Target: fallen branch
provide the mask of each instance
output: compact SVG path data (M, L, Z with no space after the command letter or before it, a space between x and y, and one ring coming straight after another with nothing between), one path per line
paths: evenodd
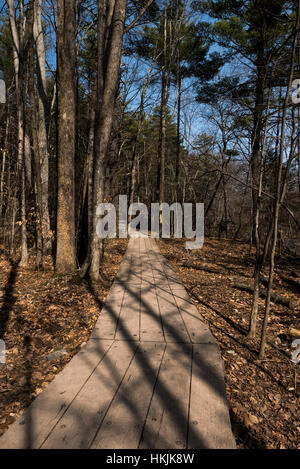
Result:
M275 294L277 293L272 293L271 298L272 302L285 306L291 309L294 309L294 301L291 299L281 295ZM234 284L233 282L233 287L252 294L254 293L254 290L252 286L242 283L235 282ZM264 290L260 290L260 295L262 298L266 298L266 291Z
M293 287L299 292L300 292L300 282L288 277L284 276L280 274L279 275L280 277L284 282Z
M184 267L193 269L201 271L205 271L209 273L222 274L226 273L227 272L223 269L219 269L215 267L203 265L199 265L192 262L192 261L188 261L181 265Z

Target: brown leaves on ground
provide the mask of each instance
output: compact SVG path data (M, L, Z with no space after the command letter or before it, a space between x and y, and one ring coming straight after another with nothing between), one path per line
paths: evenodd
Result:
M284 306L271 303L271 315L268 330L268 345L265 360L259 362L257 353L259 346L260 329L264 310L264 299L260 300L260 319L256 340L248 340L247 335L250 316L251 294L236 289L233 285L236 280L243 280L252 283L254 256L249 254L249 246L238 242L218 240L207 240L202 250L189 253L185 250L185 242L181 240L164 240L159 242L160 249L178 273L198 309L209 325L220 346L225 365L227 398L229 402L234 434L239 448L296 448L300 449L300 408L299 404L300 388L299 378L300 366L291 362L291 343L296 338L295 331L300 331L300 314L299 285L300 279L299 260L283 257L277 261L274 292L293 299L296 305L293 311ZM219 269L219 273L209 272L198 268L212 270ZM267 268L264 272L267 279Z
M43 389L78 351L82 343L87 341L98 317L103 304L114 279L127 246L127 240L108 240L106 246L102 270L102 281L91 289L87 281L82 281L78 278L58 276L54 273L50 263L44 272L37 272L33 268L22 269L4 259L0 259L0 338L4 337L6 348L6 365L0 363L0 435L7 429L8 425L14 421Z

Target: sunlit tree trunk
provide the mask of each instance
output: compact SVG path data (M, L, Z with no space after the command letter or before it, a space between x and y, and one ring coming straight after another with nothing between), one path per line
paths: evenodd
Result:
M96 232L96 228L99 218L96 211L98 204L103 201L104 183L104 162L108 149L109 145L114 113L112 110L112 103L115 103L115 98L119 83L120 69L122 51L122 47L127 0L119 0L111 1L108 3L98 0L98 65L97 88L97 104L95 116L94 155L93 190L93 229L91 245L91 261L89 270L89 274L92 280L98 280L100 275L99 271L100 267L101 247L101 243Z
M8 0L10 25L13 41L13 49L14 65L16 81L17 109L18 144L17 171L20 183L19 189L20 193L20 213L21 235L21 253L20 266L27 266L28 262L27 236L26 217L26 191L25 168L24 148L25 136L25 111L24 94L25 86L24 41L25 28L24 7L24 1L22 0L19 3L18 30L16 23L14 4L14 0Z
M41 173L41 181L42 225L43 247L44 254L50 252L52 245L50 226L49 207L48 203L49 193L49 164L48 141L49 104L47 96L46 81L46 64L45 51L44 34L42 26L41 9L42 11L42 0L38 0L33 3L35 3L34 18L34 36L36 48L37 62L37 80L38 102L38 134L40 161Z
M75 173L74 165L75 159L75 115L76 97L75 74L75 48L76 26L76 3L72 0L57 0L58 29L57 32L58 54L59 98L58 135L58 183L57 206L57 235L56 258L56 271L59 273L70 273L75 271L77 267L75 248L75 185L74 181Z

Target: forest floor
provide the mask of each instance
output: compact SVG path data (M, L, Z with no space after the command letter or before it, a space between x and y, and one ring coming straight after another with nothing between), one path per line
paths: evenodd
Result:
M72 277L63 277L55 274L50 261L43 271L36 271L33 263L26 269L19 268L2 257L0 261L0 337L4 337L6 349L6 365L0 363L0 436L7 428L44 389L79 350L81 345L87 341L100 313L99 304L90 290L88 282ZM106 246L102 271L102 280L97 287L93 286L99 300L103 303L110 289L127 246L127 240L108 240Z
M291 347L294 330L300 330L300 308L299 291L300 263L291 258L283 257L278 261L275 279L275 291L294 300L295 305L293 310L278 304L271 303L271 314L268 339L269 343L264 362L257 359L259 340L247 340L251 295L234 287L236 281L251 284L255 256L249 256L249 246L241 243L208 239L201 251L186 252L184 240L159 240L160 250L178 273L198 309L209 325L220 346L226 369L226 387L234 433L239 448L300 448L300 378L300 366L291 362ZM3 332L6 345L6 365L0 364L0 435L46 386L87 341L99 315L99 308L86 281L55 275L50 263L44 271L35 272L33 263L28 269L21 269L1 257L0 262L0 338ZM127 240L109 240L106 248L102 274L103 280L97 288L98 298L104 302L127 246ZM260 300L261 316L263 312L264 300ZM219 270L217 273L198 269Z
M293 334L300 333L300 299L299 292L300 262L290 257L281 257L277 263L274 292L295 300L293 310L279 304L271 303L271 315L268 330L268 345L264 361L258 361L259 336L263 312L264 300L260 299L260 313L257 340L248 340L247 335L249 323L251 300L251 294L233 287L235 282L252 284L254 255L249 256L249 246L238 242L207 239L202 250L187 254L184 240L159 240L160 250L177 272L198 309L209 325L220 346L226 372L226 390L229 403L233 430L239 448L284 449L300 449L300 364L296 365L291 360L291 347L293 340L300 337ZM216 273L197 269L219 270Z

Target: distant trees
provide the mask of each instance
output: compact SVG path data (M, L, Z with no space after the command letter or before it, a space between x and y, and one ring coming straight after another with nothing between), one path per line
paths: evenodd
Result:
M179 182L181 137L180 133L182 93L183 79L193 76L206 81L212 78L217 72L222 62L218 54L208 57L211 42L207 34L207 26L201 22L190 21L186 3L179 0L170 1L164 0L162 7L162 14L159 21L154 26L146 27L141 37L135 38L131 45L135 53L144 58L153 62L160 76L160 127L158 153L157 180L157 199L161 204L165 199L165 176L166 154L166 112L170 98L171 88L175 84L177 120L177 144L175 164L174 185L174 197L177 198L180 188Z

